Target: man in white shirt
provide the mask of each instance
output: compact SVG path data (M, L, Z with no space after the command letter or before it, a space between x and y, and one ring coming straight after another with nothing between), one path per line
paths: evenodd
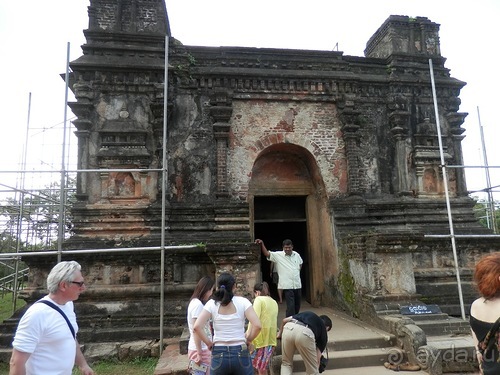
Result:
M279 276L278 285L278 289L283 289L283 296L285 299L287 307L286 310L286 316L291 316L299 313L301 302L301 285L300 272L303 262L301 256L295 251L293 251L293 242L289 239L284 239L282 246L282 251L268 251L263 241L259 239L256 239L255 243L259 244L263 255L270 261L274 263Z
M90 368L83 355L76 337L78 329L73 303L86 288L81 271L81 267L76 261L65 261L57 264L50 272L47 278L47 287L49 294L32 305L21 318L13 342L13 350L10 362L10 375L71 375L75 362L83 375L95 375L94 371Z

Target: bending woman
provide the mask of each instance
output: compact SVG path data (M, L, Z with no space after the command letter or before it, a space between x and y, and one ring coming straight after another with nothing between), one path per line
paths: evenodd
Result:
M211 375L254 375L248 346L261 331L261 323L251 303L247 298L233 295L236 284L234 277L228 273L222 273L217 280L217 288L212 297L205 305L193 327L194 331L212 352L210 371ZM205 334L203 327L211 317L214 333L213 341ZM252 329L245 334L245 317L251 323Z
M202 342L198 336L194 334L193 327L197 318L203 310L203 306L209 299L212 293L213 288L215 284L211 277L205 276L199 280L191 297L187 311L187 319L190 336L188 346L188 358L195 361L198 364L202 363L208 366L210 365L211 353L206 344ZM212 334L210 325L208 321L203 328L206 335L211 339Z

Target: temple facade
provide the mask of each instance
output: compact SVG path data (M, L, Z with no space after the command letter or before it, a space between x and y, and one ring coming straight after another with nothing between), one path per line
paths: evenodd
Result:
M174 331L184 323L186 304L199 277L229 271L236 275L241 294L248 295L257 280L269 280L269 266L253 240L262 238L269 249L280 249L282 240L289 237L305 262L302 270L303 298L315 306L339 306L362 318L376 314L381 303L438 303L446 313L459 315L459 301L450 238L430 235L450 234L437 126L439 122L445 164L462 165L463 122L467 114L459 111L459 94L465 83L451 76L440 50L439 25L424 17L389 16L366 44L365 56L346 56L344 52L236 47L185 46L170 30L164 0L90 0L88 28L82 56L71 62L70 87L77 99L69 105L77 117L78 169L77 190L78 201L72 209L74 236L64 244L66 249L110 249L107 253L64 255L82 262L89 287L78 304L83 340L99 340L104 328L126 337L134 326L134 336L157 337L160 280L164 279L167 329ZM474 202L468 196L463 168L448 168L447 176L455 234L488 234L488 230L480 226L473 214ZM480 255L499 248L491 238L458 239L458 255L466 301L472 300L471 269ZM54 257L27 259L32 271L27 293L31 301L43 292L44 277L54 262ZM161 244L163 226L166 246L197 245L166 250L164 275L160 273L160 252L147 249ZM434 108L429 59L432 63L436 86L438 119ZM165 80L165 40L168 44L168 76Z

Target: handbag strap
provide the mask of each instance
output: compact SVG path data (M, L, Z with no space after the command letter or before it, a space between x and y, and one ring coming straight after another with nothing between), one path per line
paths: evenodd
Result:
M325 354L326 354L326 359L329 359L328 348L326 345L324 352L323 350L322 355Z
M42 303L50 307L59 312L66 321L74 339L76 339L76 337L74 329L66 315L60 308L51 302L46 300L40 300L36 302L38 303Z
M494 340L495 337L500 327L500 317L499 317L494 324L485 337L484 340L478 343L478 349L483 353L484 353L492 349L494 345L496 340Z

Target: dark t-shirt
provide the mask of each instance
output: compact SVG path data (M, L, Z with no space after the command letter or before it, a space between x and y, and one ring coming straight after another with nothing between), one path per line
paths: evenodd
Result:
M308 311L305 311L292 316L292 318L297 320L307 325L312 331L314 333L316 346L322 352L324 351L327 345L328 339L327 331L325 325L323 321L319 316L312 312Z
M495 344L493 350L487 353L483 357L483 367L484 375L496 375L500 374L500 363L496 361L498 361L499 357L499 353ZM470 315L470 324L471 328L474 332L479 342L483 341L489 330L493 327L494 323L485 322L477 319Z

